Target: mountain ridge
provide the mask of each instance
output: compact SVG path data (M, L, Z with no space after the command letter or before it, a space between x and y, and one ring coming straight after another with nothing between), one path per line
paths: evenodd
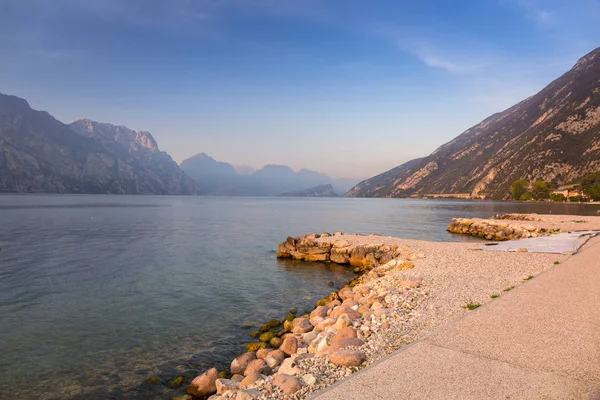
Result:
M600 47L579 59L571 69L535 94L501 112L492 115L436 149L433 153L407 168L396 171L392 170L361 182L348 192L347 197L419 197L430 193L449 194L469 193L471 198L509 199L509 185L517 179L542 180L558 185L573 181L587 173L600 170Z
M19 97L0 93L0 190L7 192L78 193L151 194L197 194L197 188L194 182L183 174L169 156L170 163L153 165L117 146L109 147L97 139L76 133L68 126L55 118L47 112L32 109L27 101ZM174 174L182 179L173 181L164 178ZM156 151L157 157L165 158L164 153Z

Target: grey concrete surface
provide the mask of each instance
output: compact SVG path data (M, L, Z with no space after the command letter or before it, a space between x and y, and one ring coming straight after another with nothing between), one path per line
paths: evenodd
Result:
M403 349L313 397L320 400L351 399L600 399L600 236L588 241L580 252L559 265L446 326L432 335Z

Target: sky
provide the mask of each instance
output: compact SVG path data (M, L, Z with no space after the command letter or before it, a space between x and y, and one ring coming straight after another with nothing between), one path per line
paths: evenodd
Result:
M267 164L285 164L295 169L308 168L337 177L370 177L414 158L424 156L490 115L534 94L574 65L577 59L600 45L600 0L423 0L419 1L293 0L0 0L0 92L25 98L33 108L47 111L65 123L84 118L152 132L161 147L178 162L202 151L221 161L258 167Z

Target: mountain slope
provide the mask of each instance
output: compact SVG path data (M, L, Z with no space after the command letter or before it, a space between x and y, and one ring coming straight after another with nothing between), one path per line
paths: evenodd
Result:
M328 185L323 185L303 190L284 193L279 196L286 197L340 197L335 191L331 184L326 184Z
M221 195L234 194L238 191L242 180L232 165L224 162L219 162L204 153L200 153L183 161L180 165L181 169L193 179L201 189L203 193L215 195Z
M112 152L98 141L78 134L46 112L33 110L25 100L17 97L0 94L0 192L39 192L80 193L183 194L196 192L195 185L184 187L164 181L156 171L146 169L132 156L125 151Z
M87 118L73 122L69 126L72 130L80 135L92 138L99 142L108 150L124 158L131 157L140 169L139 174L154 182L155 188L149 193L166 194L193 194L198 192L195 182L183 172L169 154L159 150L157 142L149 132L141 131L137 132L124 126L116 126L111 124L92 121Z
M386 173L362 182L347 193L348 197L404 197L435 193L470 193L472 197L503 199L509 198L509 187L512 182L521 178L532 180L540 179L557 184L570 183L585 174L600 169L600 47L580 59L573 68L535 95L502 112L493 115L463 133L414 165Z

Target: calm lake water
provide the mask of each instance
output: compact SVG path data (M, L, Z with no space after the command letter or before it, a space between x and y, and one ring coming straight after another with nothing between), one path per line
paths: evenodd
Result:
M309 309L314 302L331 291L330 280L338 287L351 277L350 271L342 266L276 261L276 244L289 236L310 232L341 231L443 241L471 239L446 233L445 228L452 217L487 217L499 212L521 212L594 214L600 205L539 204L422 200L250 198L53 195L2 195L0 203L0 398L25 399L109 399L168 399L183 391L147 382L154 375L164 382L183 374L188 380L201 370L214 365L223 368L250 340L245 324L259 325L270 318L283 318L290 308Z

